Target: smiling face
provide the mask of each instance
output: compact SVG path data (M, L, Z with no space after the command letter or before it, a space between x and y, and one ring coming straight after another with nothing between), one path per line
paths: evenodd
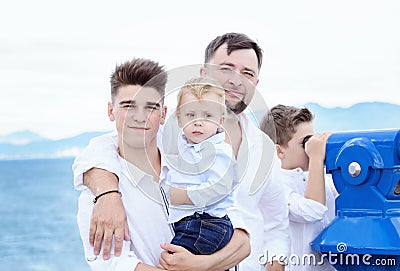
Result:
M126 85L120 87L113 103L109 103L108 108L109 117L111 121L115 121L119 137L119 145L121 154L123 157L123 149L127 147L134 148L144 148L152 144L156 145L157 132L160 124L163 124L163 120L166 112L166 108L162 106L161 96L156 89L149 87L143 87L139 85Z
M182 129L187 139L188 143L195 144L202 142L217 133L218 128L220 128L224 118L224 106L221 102L221 97L217 94L213 92L207 92L203 94L201 99L199 99L189 92L185 92L182 96L181 103L178 109L177 116L179 125Z
M208 64L202 71L202 75L207 75L217 80L221 84L225 91L226 104L229 110L237 114L241 113L245 109L252 99L254 94L256 85L258 84L258 78L259 72L257 55L253 49L241 49L232 51L228 56L227 45L223 43L215 52L214 56L210 59Z

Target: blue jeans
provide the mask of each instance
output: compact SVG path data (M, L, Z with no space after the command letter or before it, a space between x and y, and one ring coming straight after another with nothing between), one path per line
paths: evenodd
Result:
M214 217L206 213L201 214L196 212L195 214L184 218L174 224L175 236L170 243L184 247L192 253L197 255L202 254L202 255L214 253L224 247L231 239L233 232L233 226L228 216L226 214L223 218Z

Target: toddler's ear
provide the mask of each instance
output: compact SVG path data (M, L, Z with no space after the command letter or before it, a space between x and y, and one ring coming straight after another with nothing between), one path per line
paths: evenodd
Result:
M204 65L204 67L201 67L200 70L200 76L207 76L207 69Z
M220 119L220 123L218 124L222 125L223 125L223 124L225 120L225 116L223 114Z
M162 110L160 120L160 124L164 124L166 119L167 108L165 105Z

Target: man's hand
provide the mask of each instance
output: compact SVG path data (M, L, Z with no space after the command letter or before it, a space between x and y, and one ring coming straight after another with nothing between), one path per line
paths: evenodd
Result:
M195 255L190 252L183 247L166 243L168 244L160 244L161 248L165 250L165 251L161 253L161 256L159 260L159 268L163 268L172 271L194 271L209 270L206 265L207 261L202 260L204 255Z
M273 261L272 263L269 263L265 265L265 270L268 271L284 271L285 269L285 265L282 264L277 261Z
M127 223L125 210L120 195L116 193L110 193L99 198L93 209L90 225L89 241L92 246L94 246L94 254L97 255L100 253L102 242L104 238L103 253L103 259L105 260L109 259L112 243L112 239L114 234L115 247L114 252L115 256L120 256L122 250L123 240L130 240L128 224Z
M109 259L112 244L113 234L114 236L115 246L114 253L117 257L121 255L123 240L130 240L128 227L125 210L122 202L121 197L118 193L111 193L102 196L98 199L93 209L90 225L89 237L89 241L92 246L94 246L94 254L98 255L100 252L103 239L104 239L103 255L103 259ZM118 180L117 176L110 172L97 168L93 168L83 174L83 182L96 196L104 192L118 189Z
M174 271L223 271L228 269L238 263L250 254L250 242L247 233L243 230L239 229L235 229L232 237L229 243L222 249L210 255L195 255L191 253L183 247L170 244L162 244L161 248L165 250L161 255L159 262L160 263L159 267L162 268Z

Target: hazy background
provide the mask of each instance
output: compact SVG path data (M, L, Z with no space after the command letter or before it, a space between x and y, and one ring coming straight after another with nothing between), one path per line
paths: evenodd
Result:
M109 99L109 76L115 65L134 57L144 57L159 61L171 70L181 66L202 63L204 48L213 38L226 32L243 32L259 42L265 53L258 89L266 100L268 107L279 103L299 105L311 102L317 103L325 107L348 107L356 103L368 101L378 101L400 104L400 1L352 0L325 1L317 0L287 1L174 1L57 1L43 0L23 1L9 1L0 9L0 89L1 93L0 136L22 130L29 130L49 139L59 139L76 135L86 131L110 130L114 126L107 119L106 104Z
M98 1L17 0L2 3L0 10L0 183L0 225L4 232L0 236L0 266L2 270L15 271L90 270L85 261L75 217L79 192L73 189L71 165L75 154L85 146L90 138L114 127L107 117L106 106L109 96L109 77L115 65L135 57L144 57L159 61L170 70L179 70L182 66L201 64L205 47L215 37L226 32L242 32L256 40L264 50L264 60L258 90L269 107L278 103L309 106L316 115L316 127L320 130L400 128L400 0L353 0L233 1L219 0L185 1Z

